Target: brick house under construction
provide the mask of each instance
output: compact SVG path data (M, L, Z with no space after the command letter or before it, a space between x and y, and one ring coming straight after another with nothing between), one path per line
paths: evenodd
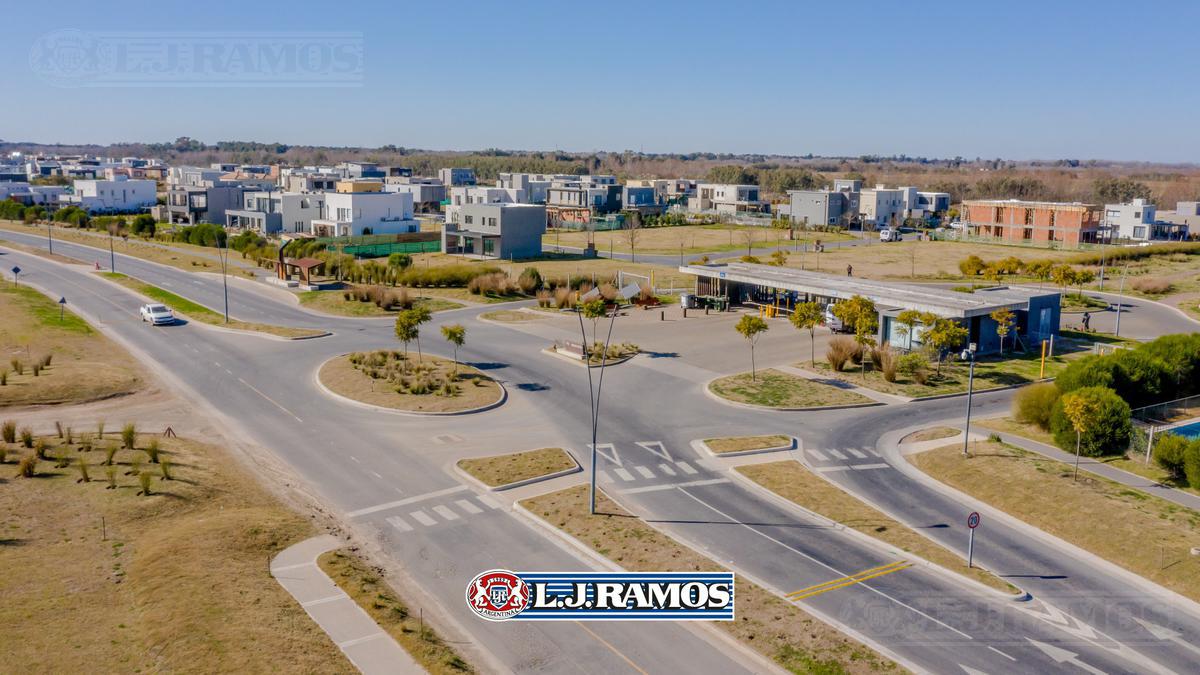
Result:
M1096 243L1101 224L1102 208L1094 204L1008 200L965 200L963 204L962 220L970 234L996 238L1015 242L1038 243L1051 243L1071 247L1084 243Z

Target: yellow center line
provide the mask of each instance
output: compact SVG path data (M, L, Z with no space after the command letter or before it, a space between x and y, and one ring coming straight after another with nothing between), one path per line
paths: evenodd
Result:
M898 566L909 562L905 560L900 560L888 564L866 569L851 575L838 578L798 590L788 594L789 596L801 594L827 586L835 584L884 569Z
M795 594L788 596L791 600L795 601L802 600L829 591L860 583L867 580L882 576L911 567L911 563L883 570L869 575L850 578L842 583L834 586L819 589L799 595Z
M601 637L581 622L575 621L576 624L591 636L623 660L634 670L642 675L650 675L623 653L610 643Z

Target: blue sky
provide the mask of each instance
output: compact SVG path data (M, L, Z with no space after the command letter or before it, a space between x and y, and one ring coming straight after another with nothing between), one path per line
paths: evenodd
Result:
M1039 158L1094 158L1180 162L1199 162L1200 56L1195 40L1200 3L1183 1L901 2L646 2L363 2L87 2L42 0L5 6L6 38L0 46L9 95L0 115L0 139L51 142L160 141L186 135L203 140L256 140L288 143L466 149L490 147L529 149L687 151ZM139 36L186 31L236 41L230 33L291 34L331 31L362 33L361 86L155 88L118 86L68 88L51 82L30 58L47 33L76 28L113 43L119 30Z

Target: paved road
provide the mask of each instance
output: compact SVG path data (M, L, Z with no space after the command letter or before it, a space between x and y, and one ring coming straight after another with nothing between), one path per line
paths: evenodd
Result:
M374 531L391 556L442 601L448 612L508 670L559 670L585 663L602 664L601 670L629 670L627 658L648 671L685 668L697 673L736 670L738 661L680 626L592 625L603 641L573 625L489 624L475 620L460 599L467 579L491 565L525 569L580 569L580 561L459 482L445 464L456 453L500 452L554 444L570 448L585 460L587 404L581 392L582 368L538 354L547 340L571 334L555 323L518 330L474 320L480 307L439 313L434 322L466 321L469 340L461 355L506 382L512 397L502 409L452 421L385 415L329 401L315 392L311 377L322 360L340 352L393 345L389 321L320 319L336 335L295 344L216 332L197 326L147 328L132 318L136 300L86 273L23 254L9 254L53 293L66 293L81 308L149 358L171 366L200 400L215 402L226 421L291 464L328 503ZM689 448L691 439L751 432L781 431L799 436L808 448L854 449L860 469L839 472L860 480L871 498L908 521L912 509L929 509L908 522L936 525L960 520L964 507L940 495L928 495L874 446L882 431L923 419L951 416L955 401L814 415L757 413L716 404L701 392L706 375L679 358L639 358L608 373L604 407L602 485L641 515L741 572L784 593L894 561L888 553L802 515L733 482ZM1157 639L1136 624L1119 634L1121 645L1102 634L1091 634L1070 617L1119 596L1127 584L1040 541L1023 541L1014 533L1004 542L1014 559L1045 559L1040 577L1068 569L1071 588L1083 595L1083 605L1055 601L1019 604L962 584L952 575L915 567L803 601L805 608L848 626L915 668L939 672L1074 671L1061 648L1104 672L1173 670L1190 655L1185 649ZM254 320L312 325L312 315L238 287L230 298ZM145 272L203 302L219 290L219 281L152 265ZM1200 638L1191 616L1165 617L1147 613L1194 641ZM1005 405L1005 393L981 397L982 407Z

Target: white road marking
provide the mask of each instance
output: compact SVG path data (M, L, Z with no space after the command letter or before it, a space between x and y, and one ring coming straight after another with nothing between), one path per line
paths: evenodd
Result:
M631 481L635 479L630 472L623 468L619 467L613 470L616 475L625 481Z
M239 377L238 381L245 385L263 398L301 423L304 421L286 408L279 404L255 387Z
M477 495L476 499L485 505L492 509L496 509L500 508L501 504L493 499L487 495Z
M807 448L806 451L819 461L828 461L828 458L822 453L818 450L813 448Z
M414 528L398 516L392 516L385 519L386 521L396 529L403 532L411 531Z
M352 511L345 515L352 518L377 512L409 504L428 499L447 495L467 490L468 488L463 485L459 485L453 487L427 493L403 499L385 503Z
M867 448L866 451L869 455L876 457L881 457L881 455L873 449Z
M851 468L855 470L864 470L883 469L890 468L890 465L883 463L874 463L876 464L871 464L851 465Z
M462 500L456 500L455 504L456 504L463 510L469 514L477 514L482 512L482 510L469 501L464 499Z
M613 463L621 467L622 463L613 443L600 443L595 446L596 453ZM589 450L592 446L588 444Z
M650 470L643 466L635 466L634 469L645 478L654 478L654 473Z
M637 445L645 449L667 461L673 461L673 458L672 458L662 442L656 441L651 441L647 442L636 442ZM657 445L657 449L653 447Z
M835 449L829 449L828 453L837 459L844 461L848 459L846 455Z
M994 647L987 645L987 648L1014 662L1018 660L1014 657Z
M858 450L852 448L848 448L845 450L858 459L864 459L868 456Z
M374 471L369 472L378 479L382 480L383 478L381 475Z
M693 487L726 483L732 482L728 479L724 478L713 478L675 484L663 484L646 486L621 490L621 492L629 494L662 491L685 487Z
M458 514L445 505L437 505L431 508L436 513L449 521L457 520L459 518Z
M850 469L850 467L846 465L839 465L835 466L816 467L815 470L822 473L826 472L841 471Z
M658 466L659 469L669 476L673 476L677 474L668 464L664 463Z
M685 474L688 475L693 475L697 473L697 472L691 465L684 461L679 461L674 464Z
M437 521L422 511L418 510L410 513L409 516L424 526L430 526L435 525Z
M366 636L345 641L337 644L340 649L342 649L366 642L384 637L385 634L382 631L377 633L371 634Z
M354 456L350 456L351 459L357 463L362 463Z

